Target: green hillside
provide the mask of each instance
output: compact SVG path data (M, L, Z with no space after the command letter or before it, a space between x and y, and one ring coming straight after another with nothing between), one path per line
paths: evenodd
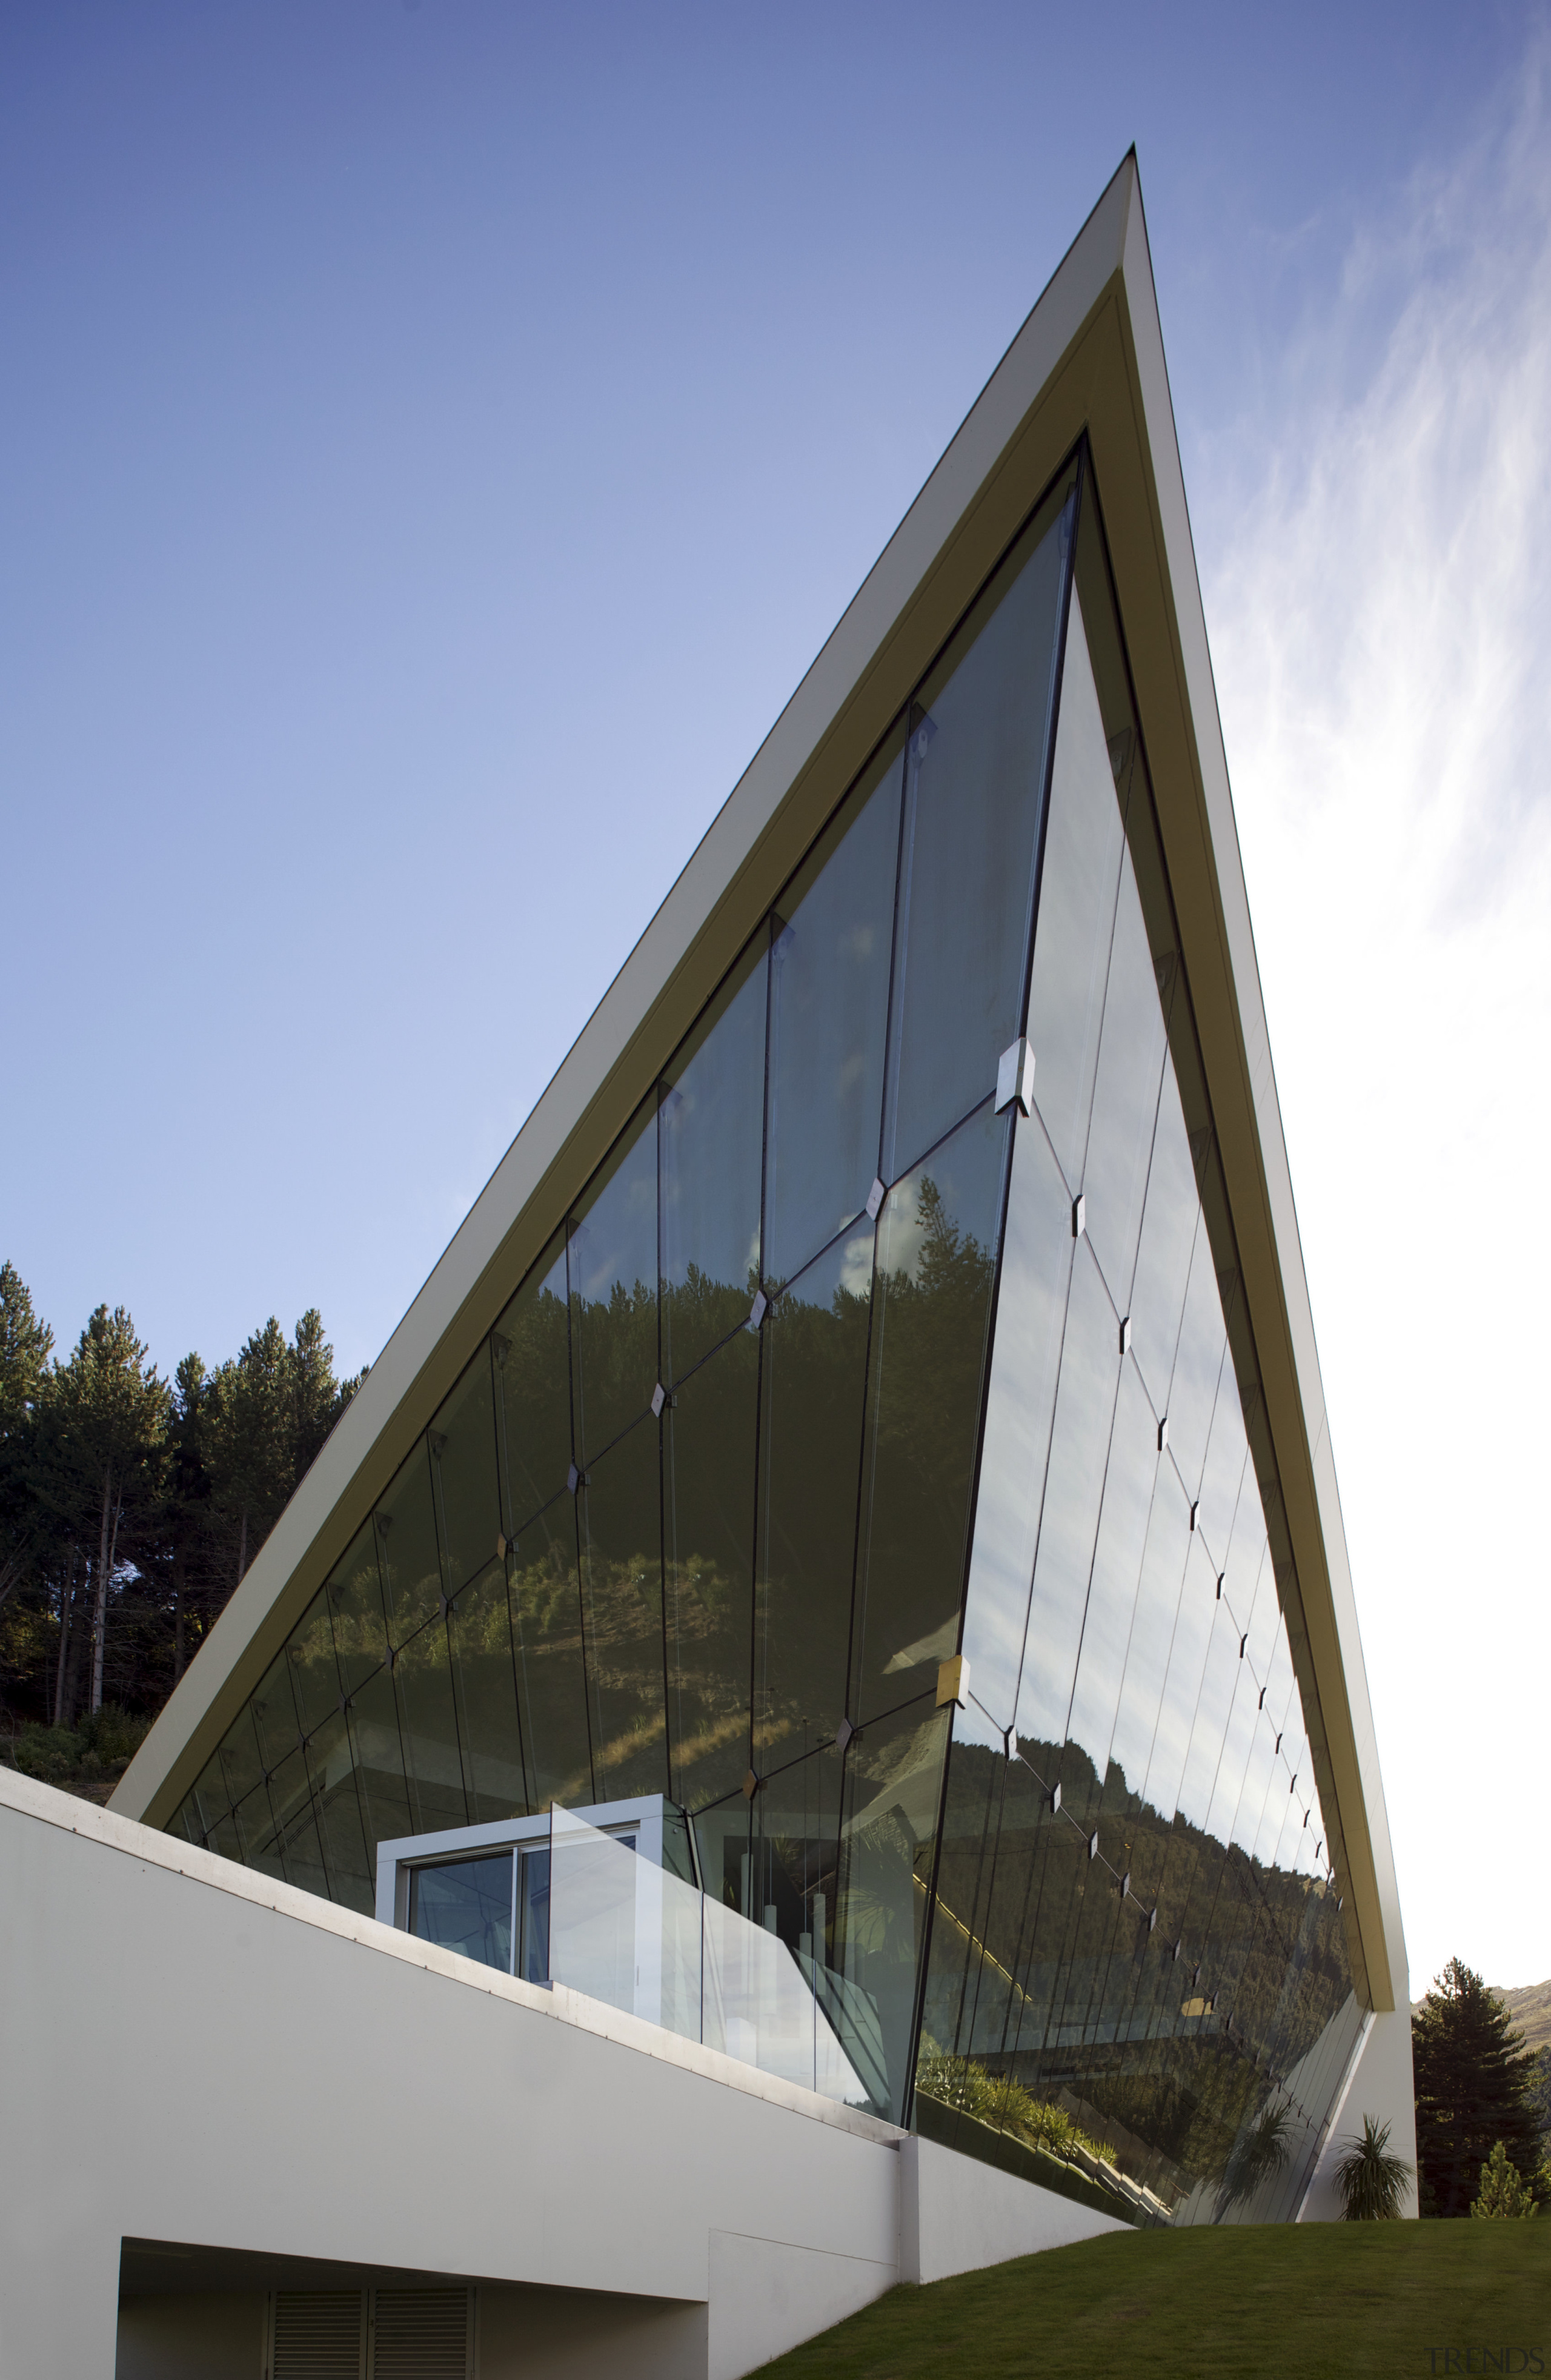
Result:
M960 2372L978 2380L1091 2380L1094 2374L1156 2380L1324 2380L1324 2375L1551 2370L1551 2222L1453 2222L1247 2227L1117 2233L921 2289L897 2289L873 2307L764 2368L768 2380L910 2380Z
M1523 2035L1527 2047L1537 2050L1551 2044L1551 1980L1540 1984L1510 1988L1494 1987L1496 1996L1508 2010L1514 2025Z

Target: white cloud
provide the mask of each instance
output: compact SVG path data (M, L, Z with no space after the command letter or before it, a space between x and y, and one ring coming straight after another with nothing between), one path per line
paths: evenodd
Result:
M1395 1836L1415 1994L1455 1950L1503 1985L1551 1976L1551 1900L1543 1882L1547 1658L1551 1651L1551 1355L1545 1316L1551 1187L1551 157L1545 94L1551 47L1538 36L1496 115L1464 154L1416 181L1388 221L1366 227L1327 314L1289 359L1288 411L1243 431L1300 458L1199 523L1209 624Z

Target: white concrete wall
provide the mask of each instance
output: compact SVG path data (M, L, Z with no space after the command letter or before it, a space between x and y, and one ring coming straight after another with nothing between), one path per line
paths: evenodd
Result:
M106 2380L115 2368L119 2246L125 2236L609 2296L594 2328L558 2293L523 2314L481 2290L491 2321L486 2374L561 2372L730 2380L869 2302L900 2277L901 2140L898 2131L564 1990L526 1985L12 1774L0 1774L0 2095L8 2141L0 2194L0 2380ZM907 2270L932 2274L1021 2252L1061 2224L1097 2231L1105 2220L941 2150L908 2204ZM128 2324L126 2380L204 2354L211 2380L235 2347L198 2349L190 2325L221 2320L141 2301Z
M912 2137L901 2143L901 2279L923 2284L1107 2232L1130 2229L1125 2223L987 2167L976 2167L976 2185L968 2192L963 2185L964 2169L971 2161L939 2144Z
M1417 2216L1415 2110L1410 2009L1405 2006L1372 2016L1331 2120L1327 2135L1299 2216L1301 2221L1341 2220L1341 2205L1334 2172L1352 2136L1361 2136L1365 2116L1391 2126L1388 2152L1404 2159L1412 2168L1412 2178L1400 2212L1409 2218Z

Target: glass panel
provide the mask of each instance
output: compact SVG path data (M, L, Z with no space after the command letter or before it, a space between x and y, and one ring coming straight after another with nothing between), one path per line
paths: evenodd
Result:
M1215 1601L1213 1625L1209 1638L1190 1746L1179 1791L1179 1808L1193 1825L1208 1829L1211 1803L1231 1706L1240 1673L1239 1635L1223 1604Z
M206 1832L206 1848L218 1855L241 1864L244 1859L242 1841L234 1815L228 1811L213 1819Z
M861 1229L825 1252L776 1300L763 1327L763 1373L760 1404L759 1577L755 1618L753 1764L762 1771L834 1735L844 1714L868 1351L873 1232L863 1217Z
M680 1379L746 1318L760 1279L767 952L763 939L741 961L671 1065L660 1111L663 1360L666 1382Z
M906 813L891 1020L891 1080L885 1119L884 1179L895 1180L995 1086L999 1058L1021 1029L1047 727L1058 627L1067 522L1044 513L1020 540L922 688L910 715L906 779Z
M909 2090L912 2023L946 1747L948 1716L926 1698L863 1728L847 1747L837 1891L830 1961L851 2010L850 2030L858 2039L870 2034L874 2045L870 2061L854 2060L875 2111L898 2122Z
M1209 1427L1226 1354L1226 1332L1210 1246L1203 1226L1197 1233L1173 1375L1167 1395L1168 1447L1192 1501L1199 1498Z
M512 1971L513 1854L508 1851L496 1855L420 1868L411 1872L409 1930L420 1938L507 1973Z
M375 1525L369 1523L358 1535L343 1560L336 1567L326 1587L342 1692L348 1695L386 1662L387 1645L378 1565Z
M316 1596L304 1617L292 1633L287 1648L292 1690L302 1732L309 1735L327 1718L337 1714L341 1688L335 1653L333 1632L326 1588Z
M977 1500L963 1641L977 1698L1003 1727L1012 1725L1016 1708L1073 1251L1070 1201L1043 1126L1037 1119L1016 1123Z
M446 1596L453 1597L495 1557L502 1523L497 1475L495 1406L489 1346L484 1343L438 1413L429 1438Z
M1266 1682L1281 1626L1281 1617L1269 1550L1263 1538L1260 1567L1255 1578L1246 1623L1247 1658L1259 1683ZM1225 1578L1224 1595L1237 1612L1242 1612L1246 1600L1243 1576Z
M429 1455L423 1438L397 1472L375 1512L380 1565L391 1641L396 1647L406 1643L442 1603L443 1585L434 1512Z
M1172 1069L1166 1069L1161 1089L1131 1304L1133 1346L1144 1383L1159 1416L1165 1415L1195 1235L1199 1207L1190 1146Z
M564 1490L524 1531L507 1554L508 1583L524 1746L531 1779L531 1808L543 1811L552 1800L595 1802L590 1746L574 1502Z
M658 1374L657 1232L657 1128L654 1099L631 1128L622 1151L570 1230L567 1252L572 1322L575 1439L584 1466L648 1408Z
M1008 1131L987 1103L891 1191L880 1216L870 1364L851 1709L856 1718L895 1707L934 1682L935 1669L957 1648Z
M245 1706L222 1742L218 1755L229 1807L235 1809L261 1780L267 1763L262 1757L251 1704Z
M368 1853L374 1876L378 1842L406 1837L419 1829L410 1810L396 1697L391 1674L385 1669L357 1689L349 1706L348 1721Z
M564 1487L571 1459L571 1401L566 1253L563 1234L556 1237L503 1315L491 1342L495 1366L505 1532L511 1538Z
M1035 1099L1073 1193L1081 1187L1123 839L1113 775L1077 599L1069 613L1030 998L1028 1033L1036 1058Z
M323 1853L306 1761L299 1746L273 1774L270 1780L270 1803L275 1824L275 1840L287 1880L298 1888L328 1899L330 1885Z
M664 1534L671 1798L697 1811L741 1784L750 1763L750 1690L759 1346L756 1336L742 1330L680 1390L664 1416Z
M1082 1187L1086 1202L1086 1227L1111 1294L1122 1314L1129 1314L1166 1048L1165 1024L1154 963L1129 854L1122 860Z
M470 1823L453 1700L446 1629L439 1615L397 1654L393 1670L415 1832L429 1832Z
M518 1713L516 1673L505 1563L491 1563L458 1597L447 1615L453 1687L470 1823L482 1823L526 1814L531 1805L522 1759L522 1740Z
M202 1773L189 1798L192 1803L201 1836L208 1835L217 1823L228 1814L231 1804L219 1750Z
M301 1734L291 1688L288 1652L284 1650L272 1665L250 1705L263 1769L272 1770L299 1747Z
M550 1854L547 1844L541 1850L524 1850L519 1855L519 1888L520 1937L519 1954L520 1973L528 1982L543 1983L550 1979L549 1921Z
M794 1954L777 1936L671 1873L634 1857L630 1850L574 1815L556 1810L552 1815L549 1925L553 1980L605 2004L619 2007L823 2095L864 2106L868 2094L847 2059L814 1993L812 1962Z
M1241 1498L1246 1508L1243 1517L1246 1529L1252 1525L1251 1504L1253 1508L1253 1535L1264 1541L1252 1476L1248 1471L1248 1451L1231 1355L1221 1366L1200 1491L1198 1524L1220 1569L1229 1569L1229 1546L1238 1531ZM1235 1581L1241 1600L1246 1580L1240 1576ZM1252 1563L1248 1576L1255 1575Z
M1107 1465L1095 1556L1085 1611L1068 1741L1090 1757L1097 1783L1106 1777L1139 1589L1158 1461L1155 1421L1134 1366L1128 1364L1122 1370ZM1070 1763L1062 1760L1063 1784L1069 1779Z
M1145 1789L1148 1799L1167 1820L1182 1806L1182 1779L1215 1618L1221 1609L1215 1598L1215 1577L1198 1534L1188 1538L1189 1551ZM1160 1471L1160 1484L1167 1475L1167 1466Z
M1017 1719L1018 1737L1044 1748L1032 1755L1042 1773L1057 1774L1055 1751L1066 1737L1083 1614L1093 1560L1111 1426L1121 1367L1117 1323L1086 1240L1077 1243L1030 1611Z
M287 1880L267 1786L261 1782L233 1809L232 1817L237 1834L241 1863L277 1880Z
M1156 1472L1140 1584L1129 1645L1111 1753L1133 1794L1140 1794L1148 1779L1172 1647L1191 1538L1188 1504L1172 1466L1165 1463Z
M308 1740L306 1758L332 1898L367 1915L374 1912L375 1884L374 1857L368 1852L356 1782L353 1755L347 1718L337 1710Z
M658 1425L649 1415L592 1466L578 1499L595 1792L604 1801L666 1790L660 1439Z
M772 963L768 1111L765 1271L772 1281L788 1280L863 1209L877 1168L903 766L901 726L874 763L781 902Z

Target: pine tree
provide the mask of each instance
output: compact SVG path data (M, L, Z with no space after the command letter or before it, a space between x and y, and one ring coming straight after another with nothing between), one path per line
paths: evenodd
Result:
M1477 2194L1479 2172L1499 2143L1522 2180L1533 2187L1540 2162L1538 2130L1530 2095L1534 2062L1505 2010L1479 1975L1454 1958L1440 1974L1413 2020L1412 2034L1422 2212L1441 2216L1464 2216Z
M30 1293L10 1261L0 1262L0 1606L21 1582L36 1548L40 1524L31 1478L40 1401L46 1393L48 1359L53 1346L53 1331L35 1315Z
M160 1502L168 1394L124 1309L102 1306L93 1313L67 1365L55 1365L47 1407L46 1452L36 1477L42 1501L52 1511L85 1562L86 1610L78 1606L75 1594L61 1613L56 1724L69 1724L78 1704L81 1655L90 1649L89 1709L95 1713L103 1704L110 1597L137 1531L152 1520ZM81 1619L90 1621L89 1647L82 1643Z
M1489 2160L1481 2168L1480 2192L1469 2209L1472 2217L1494 2219L1517 2219L1533 2216L1536 2212L1533 2196L1508 2158L1503 2143L1499 2141L1493 2148Z

